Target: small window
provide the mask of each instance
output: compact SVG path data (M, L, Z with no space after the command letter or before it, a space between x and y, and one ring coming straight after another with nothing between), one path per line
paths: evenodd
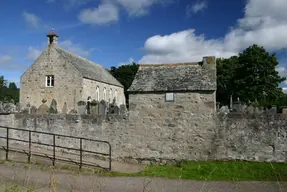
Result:
M175 101L174 97L174 93L167 93L166 92L165 97L166 102L174 102Z
M53 75L50 75L46 76L46 87L54 87L54 76Z
M96 90L96 101L99 101L100 97L99 99L99 87L97 85Z
M115 101L117 104L118 100L118 92L119 91L115 90L114 99L115 97Z
M106 101L106 88L104 88L103 91L103 100Z

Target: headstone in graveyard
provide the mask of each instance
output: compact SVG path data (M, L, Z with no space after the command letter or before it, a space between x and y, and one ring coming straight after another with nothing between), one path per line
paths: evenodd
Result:
M99 115L106 115L106 110L107 108L106 103L103 99L101 102L100 100L99 107Z
M30 111L31 114L37 114L37 108L35 106L31 106Z
M120 110L119 114L124 115L126 114L127 108L126 110L126 105L123 104L121 105L120 106L119 112Z
M57 108L57 103L55 99L54 98L51 102L50 109L49 108L49 113L53 114L57 114L58 113Z
M86 102L82 101L80 101L76 104L78 104L78 113L79 115L83 115L86 114Z
M63 114L67 114L68 112L67 103L65 101L63 107L62 112Z

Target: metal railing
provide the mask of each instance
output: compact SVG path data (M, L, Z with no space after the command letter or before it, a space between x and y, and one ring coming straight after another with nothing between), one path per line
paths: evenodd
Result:
M109 142L100 140L96 140L78 137L63 135L44 132L35 131L15 128L3 126L0 126L0 130L2 129L6 130L6 135L1 134L0 139L6 139L6 146L2 146L0 149L4 149L6 152L6 160L9 160L9 152L15 152L25 154L28 156L28 162L31 163L31 156L34 156L51 159L54 167L56 160L66 162L73 163L79 166L80 170L84 166L100 168L106 170L111 170L111 146ZM99 165L94 162L87 162L83 161L83 153L88 153L94 155L108 157L108 167L104 167ZM83 141L99 143L108 145L108 152L106 153L99 152L87 150L83 150ZM75 148L58 145L56 145L57 138L62 138L60 137L75 139L79 141L79 148ZM75 151L79 152L79 160L74 159L70 158L65 158L59 154L57 157L56 153L57 149L63 149ZM40 134L45 135L52 136L53 144L50 144L32 141L33 139L32 134ZM52 155L37 152L32 150L32 144L40 145L53 148ZM16 141L21 142L28 143L28 150L17 149L10 147L10 141ZM11 130L17 131L28 132L28 139L26 140L22 138L21 139L15 138L9 135Z

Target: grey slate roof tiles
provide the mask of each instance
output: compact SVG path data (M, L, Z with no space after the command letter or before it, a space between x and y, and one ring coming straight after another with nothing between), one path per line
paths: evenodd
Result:
M58 52L66 61L67 62L71 64L81 73L83 77L101 82L110 84L115 85L120 87L124 86L115 78L102 66L86 59L77 55L67 51L58 47L56 48L55 48Z
M206 68L201 66L199 62L195 63L188 63L166 64L159 64L151 65L147 64L143 65L140 65L139 69L134 79L132 84L128 90L130 92L155 92L178 91L191 91L216 90L216 68Z

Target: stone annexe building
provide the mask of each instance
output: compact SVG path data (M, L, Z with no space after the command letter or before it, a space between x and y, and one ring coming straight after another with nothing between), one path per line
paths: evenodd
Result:
M171 112L173 112L173 108L181 108L180 105L185 109L189 109L188 112L197 114L202 112L202 115L207 114L213 114L216 110L216 59L213 55L212 57L204 57L202 62L168 64L140 65L139 69L131 86L128 90L131 110L140 110L147 113L154 112L163 112L167 109Z
M58 112L69 112L74 109L77 110L77 104L79 101L83 101L87 102L89 96L93 100L99 101L104 100L109 103L113 103L114 99L117 105L125 104L124 87L102 66L58 47L58 36L53 30L47 35L48 39L48 46L36 60L24 73L21 77L20 102L22 107L26 107L28 104L37 108L44 102L49 106L53 99L57 101Z

